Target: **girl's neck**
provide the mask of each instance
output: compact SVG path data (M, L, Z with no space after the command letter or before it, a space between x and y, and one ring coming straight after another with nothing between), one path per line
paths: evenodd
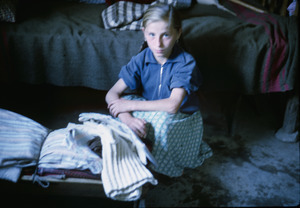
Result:
M155 58L160 65L162 66L167 62L168 58Z
M170 53L165 56L157 57L156 57L153 53L154 57L159 64L161 64L162 67L165 63L166 63L173 52L174 48L173 46L173 48L170 52Z
M157 57L155 57L154 55L154 57L158 63L162 65L162 66L166 63L169 58L171 54L167 55L169 56Z

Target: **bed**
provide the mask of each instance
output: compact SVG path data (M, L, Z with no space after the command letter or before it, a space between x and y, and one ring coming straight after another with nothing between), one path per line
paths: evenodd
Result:
M23 3L19 9L16 23L9 23L1 22L1 68L3 80L12 80L35 84L47 83L59 86L82 86L100 90L108 90L117 81L120 68L128 62L132 56L138 52L143 42L142 31L132 30L105 29L102 16L103 10L107 9L107 4L85 4L72 1L33 1L33 3ZM203 91L231 91L249 94L291 91L295 89L298 55L298 40L297 17L285 17L271 14L257 13L246 9L238 5L227 2L227 10L220 9L214 5L197 4L181 10L183 18L183 35L186 48L196 59L204 78Z

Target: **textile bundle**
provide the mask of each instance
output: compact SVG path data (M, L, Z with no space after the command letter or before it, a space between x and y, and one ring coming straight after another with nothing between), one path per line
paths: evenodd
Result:
M133 201L139 199L142 193L142 185L148 182L156 186L157 181L145 166L147 162L147 158L155 163L154 159L146 148L146 147L130 129L124 124L115 120L113 120L111 116L103 115L95 113L84 113L80 115L79 121L85 121L83 125L90 129L90 133L100 135L102 146L103 168L101 173L104 190L107 196L115 200L128 201ZM100 121L100 125L96 123Z
M46 168L77 169L82 170L89 169L92 173L97 174L101 173L102 181L106 196L114 200L131 201L139 199L142 193L142 186L148 182L156 185L157 181L145 166L147 163L147 158L155 164L155 160L147 149L145 144L141 142L131 130L124 124L115 120L111 116L95 113L81 113L79 119L84 124L77 124L69 123L67 127L51 132L46 140L42 149L39 164L39 168ZM102 159L92 150L90 144L96 139L101 139Z
M23 167L37 166L39 171L50 170L54 173L60 170L85 170L89 169L93 174L101 174L105 193L110 198L115 200L130 201L139 199L142 193L142 186L148 182L156 185L157 181L145 166L148 160L156 164L154 159L144 143L124 124L115 120L111 116L94 113L85 113L81 114L79 120L85 122L82 124L77 124L69 123L66 128L58 129L49 133L49 130L38 123L26 117L4 109L0 109L0 179L10 180L16 183L19 178ZM102 147L102 158L91 149L91 142L96 139L101 139ZM39 177L34 175L33 180L39 182ZM97 143L95 143L94 147L99 148Z

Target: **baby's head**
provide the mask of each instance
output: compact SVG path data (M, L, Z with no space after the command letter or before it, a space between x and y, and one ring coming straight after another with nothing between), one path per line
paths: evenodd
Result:
M142 25L144 29L145 28L149 25L148 24L159 21L167 21L169 26L169 27L173 27L175 29L179 32L181 29L181 19L179 14L178 13L172 6L164 4L155 4L148 8L143 17L143 21Z
M165 63L171 54L175 44L179 39L181 35L181 21L179 16L172 6L160 4L155 4L148 9L144 15L143 20L143 29L142 29L144 33L145 41L152 52L157 61L161 64Z

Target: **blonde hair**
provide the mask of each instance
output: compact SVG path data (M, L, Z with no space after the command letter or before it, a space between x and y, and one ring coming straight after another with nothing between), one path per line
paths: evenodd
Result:
M142 27L146 28L148 24L159 21L166 21L169 23L169 27L173 27L175 29L179 31L181 28L181 19L179 15L175 9L170 5L164 4L154 4L148 8L143 17Z

